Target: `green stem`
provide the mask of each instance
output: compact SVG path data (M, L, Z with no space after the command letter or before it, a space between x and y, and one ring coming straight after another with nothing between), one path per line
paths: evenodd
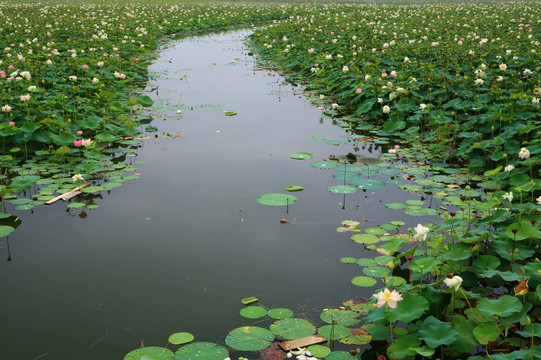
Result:
M389 316L389 323L390 331L391 345L392 355L393 359L396 359L394 351L393 335L392 322L391 316L391 312L387 304L384 305L386 305Z

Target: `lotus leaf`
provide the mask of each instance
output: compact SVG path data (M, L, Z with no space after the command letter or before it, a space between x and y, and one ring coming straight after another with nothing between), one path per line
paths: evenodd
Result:
M289 318L287 319L279 320L270 325L270 329L275 335L283 338L289 340L299 339L300 338L309 336L315 334L316 328L310 322L304 319L294 318Z
M124 358L124 360L172 360L174 355L172 351L168 349L161 347L145 347L138 349L134 350L127 354Z
M240 311L240 315L247 318L252 319L257 319L263 317L267 315L267 310L264 308L260 306L247 306L249 307L242 308Z
M278 193L269 193L258 197L257 201L261 204L265 205L274 206L284 206L292 204L298 201L296 197L291 195Z
M229 354L227 349L214 343L208 342L195 342L184 346L178 349L174 355L174 360L222 360L226 358Z
M271 331L260 327L250 326L243 326L245 327L240 327L233 330L226 336L225 343L229 346L237 350L246 351L254 351L261 350L269 346L273 342L275 337ZM223 360L223 356L222 359L218 359Z
M289 309L283 308L274 308L268 311L269 318L270 317L274 319L284 319L289 318L293 316L293 311Z
M360 315L354 311L339 309L328 309L330 310L323 311L320 316L323 321L329 324L336 324L346 326L350 326L356 324L360 321Z
M183 332L178 332L169 336L168 340L171 344L178 345L188 343L192 341L193 341L194 337L191 333Z
M345 326L341 325L323 325L325 326L321 326L318 330L318 334L331 341L343 339L351 335L350 329Z

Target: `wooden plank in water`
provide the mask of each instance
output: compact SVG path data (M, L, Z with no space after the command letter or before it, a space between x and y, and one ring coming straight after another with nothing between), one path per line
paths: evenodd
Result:
M280 347L286 351L287 351L298 348L309 346L315 344L321 343L326 341L327 340L323 337L319 335L312 335L314 336L310 336L299 339L288 341L287 341L280 343Z
M65 199L66 200L78 194L71 195L74 193L87 186L91 184L90 182L83 184L71 190L52 199L45 202L46 205L49 205L54 203L61 199Z

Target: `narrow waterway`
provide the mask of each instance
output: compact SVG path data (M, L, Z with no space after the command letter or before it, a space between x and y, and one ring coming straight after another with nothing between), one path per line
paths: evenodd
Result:
M342 195L328 192L327 187L341 184L342 180L333 178L331 171L310 167L312 161L352 151L352 145L335 146L308 139L313 136L345 142L344 131L327 120L321 120L322 112L298 94L303 89L291 87L276 73L258 70L243 41L248 31L234 31L229 33L192 38L174 42L160 52L158 60L150 69L156 78L148 86L149 95L156 100L153 125L160 130L144 141L136 156L129 159L140 175L139 180L129 182L95 200L100 207L82 214L74 209L67 212L65 203L36 208L33 213L10 211L21 218L23 224L8 238L0 238L0 305L3 314L0 323L0 355L7 359L118 359L142 344L164 346L170 333L181 331L192 332L199 341L222 341L229 330L251 322L238 316L242 297L257 296L264 307L288 307L297 312L303 311L317 315L317 310L330 305L338 306L347 298L371 295L368 291L350 284L351 278L361 274L361 268L341 263L339 259L344 256L363 257L363 248L349 240L349 235L335 232L342 220L353 219L373 225L390 221L385 201L397 196L385 190L348 194L345 206ZM268 193L285 193L285 185L304 185L304 191L295 193L299 201L288 207L270 207L257 203L258 196ZM314 160L291 160L289 154L308 151L314 154ZM234 111L236 116L226 116L225 111ZM290 223L281 224L282 217Z

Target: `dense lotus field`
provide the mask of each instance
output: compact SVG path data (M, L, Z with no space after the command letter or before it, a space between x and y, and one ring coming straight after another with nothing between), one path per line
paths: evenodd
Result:
M147 68L164 36L234 26L247 26L274 19L256 30L249 41L262 63L305 85L312 101L318 103L354 139L392 145L381 158L405 161L405 178L418 178L417 185L406 188L445 200L440 222L400 231L400 221L361 231L355 218L344 222L339 232L356 232L352 240L378 253L374 259L343 258L342 262L362 265L364 275L351 280L358 286L374 286L379 279L384 285L368 303L350 302L345 309L327 309L320 317L326 324L317 330L325 338L351 346L353 351L295 350L288 356L306 360L312 356L350 360L361 355L354 347L371 344L368 358L380 355L390 358L540 359L541 263L539 259L541 186L541 76L541 4L505 2L492 4L344 5L223 4L219 5L153 4L0 4L0 81L1 193L3 202L10 201L17 210L29 210L89 180L93 184L81 190L91 193L111 189L137 177L135 168L122 161L136 152L142 135L156 130L145 110L153 101L140 90L147 80ZM317 329L285 309L266 310L247 301L244 316L253 319L268 316L276 320L269 330L255 326L238 327L224 338L231 349L246 351L266 349L276 337L290 339L311 335ZM146 347L128 354L126 358L186 359L201 352L216 360L229 356L227 348L209 343L194 343L180 347L175 355L166 348ZM180 345L192 341L192 334L180 333L170 337L171 344ZM355 153L342 157L344 171L357 167ZM0 236L9 235L15 228L1 224ZM392 202L388 207L399 209L406 205Z
M141 110L152 105L152 99L136 91L147 81L147 67L164 36L174 34L187 35L196 31L236 26L250 26L254 23L286 17L283 7L239 5L210 6L206 5L159 5L141 4L123 5L101 4L31 4L1 3L0 8L0 108L0 166L2 170L0 193L4 202L8 200L19 210L29 210L88 181L94 182L81 191L92 193L111 189L137 177L135 168L122 163L126 156L134 156L142 133L158 130L152 126L146 126L152 119ZM13 231L12 226L1 226L0 233L3 237ZM83 202L70 206L86 206ZM32 197L25 196L32 189ZM6 219L10 214L1 214Z

